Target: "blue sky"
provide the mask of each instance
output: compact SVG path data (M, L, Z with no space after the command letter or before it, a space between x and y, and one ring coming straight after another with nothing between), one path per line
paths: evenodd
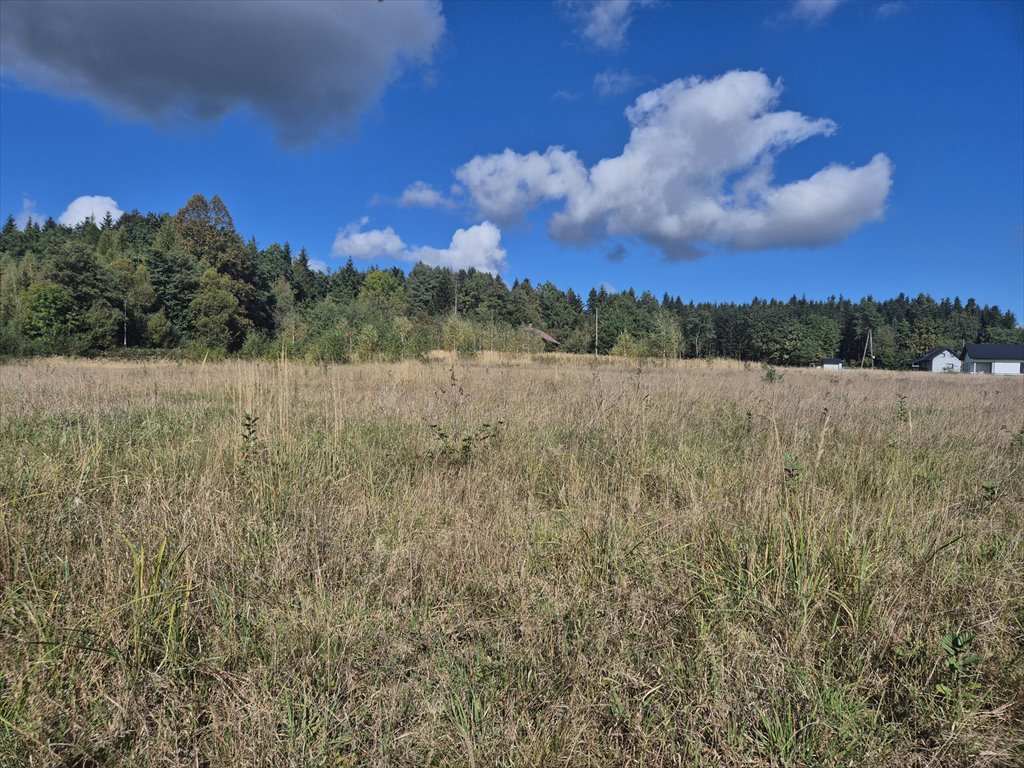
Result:
M413 3L18 3L0 3L0 212L73 220L91 210L177 211L193 193L221 194L243 236L307 247L311 257L334 269L352 255L363 264L411 266L412 260L496 270L509 282L524 277L585 291L602 283L709 301L749 301L752 297L958 295L1024 312L1024 3L809 2Z

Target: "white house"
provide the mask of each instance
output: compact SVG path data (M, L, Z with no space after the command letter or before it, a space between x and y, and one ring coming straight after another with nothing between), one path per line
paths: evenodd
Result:
M826 358L821 360L821 369L828 370L836 370L834 371L842 370L843 366L843 362L841 358Z
M964 346L963 356L963 371L967 373L987 373L1007 375L1019 375L1024 374L1024 344L969 343Z
M962 368L961 359L950 348L943 347L934 349L911 362L912 369L916 370L938 372L960 372Z

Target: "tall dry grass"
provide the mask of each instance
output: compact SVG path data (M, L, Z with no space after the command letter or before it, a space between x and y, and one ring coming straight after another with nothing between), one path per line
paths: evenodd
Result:
M35 766L333 766L1020 765L1024 760L1024 378L788 370L772 384L759 368L727 363L630 363L551 356L511 359L485 355L471 361L328 367L233 362L197 365L41 361L0 366L0 764Z

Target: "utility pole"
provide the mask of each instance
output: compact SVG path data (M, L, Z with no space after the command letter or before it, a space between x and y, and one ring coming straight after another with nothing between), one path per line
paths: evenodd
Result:
M868 330L863 353L862 355L861 368L863 368L869 350L870 348L871 360L871 368L874 369L875 355L873 345L872 331L870 327Z
M595 304L595 359L598 355L598 328L599 312L599 308L597 304Z
M127 348L127 299L125 295L124 299L123 310L123 346Z

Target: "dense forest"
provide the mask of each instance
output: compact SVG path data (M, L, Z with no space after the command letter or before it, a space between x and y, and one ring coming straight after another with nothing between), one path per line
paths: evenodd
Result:
M233 353L253 357L288 355L324 363L419 356L432 349L541 351L545 342L528 327L543 329L559 341L561 351L594 353L596 312L599 353L660 357L726 357L790 365L809 365L831 356L860 361L868 329L872 330L877 366L900 369L933 346L958 348L966 341L1022 342L1024 334L1012 313L969 300L896 297L888 300L831 298L826 301L753 299L749 304L686 303L666 293L660 300L650 293L591 291L585 299L569 289L522 280L507 286L500 277L473 270L453 272L419 263L407 273L398 268L358 270L351 262L329 275L311 269L305 248L294 254L287 242L260 248L254 239L243 240L221 198L194 195L176 215L132 212L98 223L88 220L74 228L30 221L20 230L11 216L0 232L0 355L92 355L157 350L162 354L209 357Z

